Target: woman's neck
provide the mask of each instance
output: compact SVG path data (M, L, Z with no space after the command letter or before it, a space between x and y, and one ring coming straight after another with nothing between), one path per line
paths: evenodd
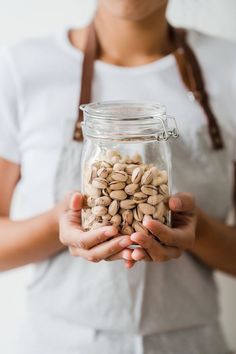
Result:
M169 35L169 27L165 16L166 6L163 6L149 16L143 20L137 21L124 20L114 16L103 8L99 8L95 17L95 26L100 45L100 53L99 58L102 60L116 65L129 66L141 65L151 61L156 60L170 53L173 49L173 45L170 40Z

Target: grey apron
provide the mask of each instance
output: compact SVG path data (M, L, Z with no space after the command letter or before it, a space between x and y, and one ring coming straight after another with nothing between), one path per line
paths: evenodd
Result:
M79 258L73 258L65 251L49 260L43 274L43 278L31 292L31 297L35 297L35 303L40 296L39 307L41 312L46 312L54 317L55 321L65 321L65 323L95 329L107 334L107 338L112 338L112 333L122 340L124 333L132 335L140 335L150 339L150 349L144 353L173 353L173 347L169 346L168 341L175 337L175 353L192 354L222 354L226 349L218 324L218 308L216 296L216 290L211 271L192 256L186 253L178 260L160 264L148 262L139 262L132 270L125 270L122 261L110 262L91 263ZM176 42L177 49L174 54L183 80L188 89L201 104L208 120L209 133L214 149L223 149L223 142L218 125L209 105L199 66L193 53L187 44L183 34L172 29L171 34ZM61 200L68 191L80 190L80 163L82 147L82 138L81 125L82 117L80 113L75 128L73 124L67 127L66 142L62 151L55 183L55 201ZM96 59L98 44L93 24L89 28L88 38L83 67L80 100L80 104L90 102L94 60ZM183 333L188 329L190 338L183 344ZM112 349L112 339L108 352ZM225 159L221 150L222 161ZM93 354L98 352L94 349Z

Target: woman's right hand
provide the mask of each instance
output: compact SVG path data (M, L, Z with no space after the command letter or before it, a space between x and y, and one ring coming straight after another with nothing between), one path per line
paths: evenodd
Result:
M62 244L68 247L72 256L78 256L92 262L98 262L102 260L113 260L124 259L130 257L128 254L130 250L126 249L133 243L128 235L118 235L118 230L113 226L107 226L85 232L81 226L81 210L83 206L83 196L77 192L72 195L69 205L69 209L64 212L60 218L59 229L60 240Z

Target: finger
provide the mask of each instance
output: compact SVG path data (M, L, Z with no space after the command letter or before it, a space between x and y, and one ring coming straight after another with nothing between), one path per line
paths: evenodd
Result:
M146 250L152 260L155 261L161 262L166 261L170 259L179 257L181 254L181 250L177 248L171 247L166 247L161 245L160 243L155 240L155 238L150 235L145 235L139 232L135 233L131 235L131 240L135 241L137 243Z
M195 208L195 200L192 194L186 193L178 193L169 198L169 206L172 211L181 212L193 212Z
M105 226L94 230L90 230L84 233L81 229L76 236L77 238L76 242L77 246L86 250L88 250L106 241L110 238L118 235L118 230L113 226Z
M92 262L98 262L106 259L117 253L119 253L122 249L126 248L132 244L132 243L129 236L118 236L118 237L102 243L96 246L89 250L81 249L83 248L78 248L78 255Z
M140 261L142 260L147 261L151 261L151 258L144 249L140 248L137 248L133 250L132 255L132 259L136 261Z
M116 254L112 255L112 256L107 258L106 261L111 261L124 259L122 260L132 260L132 250L128 249L125 249L121 251Z
M70 200L69 206L70 210L75 211L80 211L82 209L83 205L83 198L82 194L78 192L74 192L71 197Z
M134 266L136 262L133 260L128 260L130 261L125 261L124 265L125 267L125 268L129 269L133 267Z
M194 228L190 225L187 227L180 229L182 228L171 228L155 220L149 220L151 221L144 222L144 226L155 236L165 245L185 249L191 248L193 245L195 237Z

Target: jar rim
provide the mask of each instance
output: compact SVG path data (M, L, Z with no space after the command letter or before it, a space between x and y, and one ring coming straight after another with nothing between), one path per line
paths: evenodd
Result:
M136 120L152 118L157 117L164 117L166 114L166 107L160 103L143 101L117 100L115 101L99 101L81 105L80 108L84 113L92 118L101 117L110 120L123 120L125 115L125 120Z

